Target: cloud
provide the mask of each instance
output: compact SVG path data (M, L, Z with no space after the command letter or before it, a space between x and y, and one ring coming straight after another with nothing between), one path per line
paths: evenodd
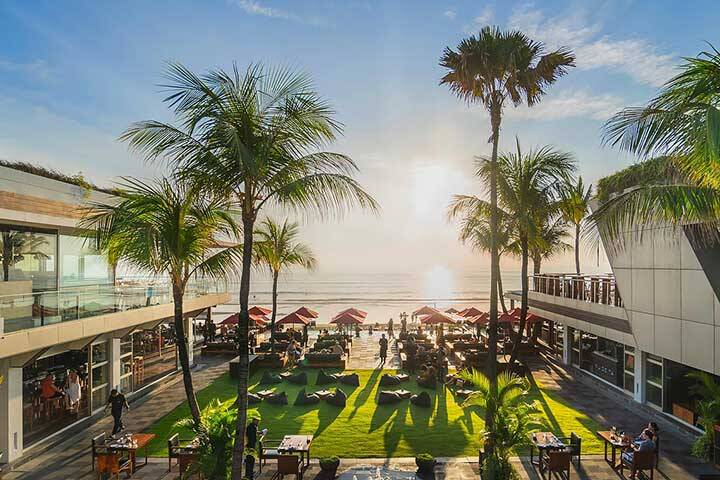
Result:
M446 10L443 14L445 17L451 20L454 20L456 17L456 12L453 10Z
M480 14L473 19L474 23L478 26L484 26L492 21L494 14L493 10L490 6L486 6Z
M267 6L256 0L234 0L234 3L245 12L251 15L257 15L272 18L293 21L305 24L314 25L319 25L324 23L321 19L313 17L312 18L298 15L285 10Z
M626 74L639 83L657 87L661 85L677 73L674 68L674 56L660 52L656 46L643 38L619 39L609 35L601 35L602 25L598 23L590 23L581 15L546 18L542 12L533 8L532 4L527 4L514 10L509 19L509 26L523 31L533 38L543 41L550 48L565 46L573 50L577 58L576 62L579 69L588 70L603 68Z
M517 108L506 108L505 115L508 119L529 120L555 120L581 117L604 121L623 108L626 102L621 97L609 94L596 95L584 90L561 90L548 95L543 101L533 107L521 106Z
M15 72L28 75L43 80L47 80L51 75L51 69L45 60L36 60L24 63L20 62L13 62L0 58L0 70L8 72Z

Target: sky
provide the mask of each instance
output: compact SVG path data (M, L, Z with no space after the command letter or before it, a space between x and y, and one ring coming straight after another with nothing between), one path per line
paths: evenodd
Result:
M234 0L126 2L12 2L0 0L0 158L38 164L72 174L79 173L98 184L109 185L121 176L151 177L162 172L130 154L116 138L134 121L153 119L172 121L160 87L166 62L177 60L197 72L258 62L292 67L310 73L320 93L332 102L345 133L331 148L351 156L362 169L358 179L382 206L379 215L356 211L335 222L303 221L303 239L317 252L321 271L382 273L444 271L469 272L486 270L490 259L457 243L457 227L446 220L446 211L453 194L484 194L474 175L474 156L490 154L488 116L480 106L464 104L438 83L444 71L437 63L445 46L453 47L486 24L519 29L553 49L563 45L575 51L577 67L555 84L536 107L506 108L501 136L501 149L513 147L516 136L525 149L546 144L574 154L581 176L590 183L637 160L601 144L602 124L624 106L644 104L676 73L682 57L695 56L715 41L720 8L714 1L614 0L592 2L544 0L535 2L473 1ZM583 250L584 271L607 271L607 265L592 248ZM547 271L571 271L572 257L565 254L546 265ZM517 260L504 259L503 268L518 269Z

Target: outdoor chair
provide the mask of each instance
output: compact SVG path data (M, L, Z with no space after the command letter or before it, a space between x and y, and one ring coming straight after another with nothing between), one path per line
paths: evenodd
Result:
M306 385L308 380L306 372L302 372L295 375L290 376L287 378L288 382L298 385Z
M96 459L99 453L99 449L103 446L106 440L106 433L104 432L91 439L91 442L92 470L95 471L95 465Z
M281 455L277 457L278 465L277 472L273 475L272 479L282 479L287 475L295 475L296 480L300 480L302 477L302 463L300 457L296 455Z
M421 407L430 407L432 402L430 396L427 392L424 391L410 397L410 402L414 405Z
M326 374L323 369L320 369L320 370L317 377L316 385L320 386L321 385L325 385L335 383L337 380L335 376Z
M338 382L345 385L354 386L358 386L360 385L359 381L359 377L357 373L351 373L353 374L348 374L340 376L338 380L340 381Z
M110 479L115 478L119 480L121 472L127 472L128 478L132 473L132 464L128 458L123 458L120 454L115 452L105 451L97 454L97 477L102 479L104 475L109 475Z
M641 452L636 452L638 451L632 453L632 457L630 458L625 454L621 454L620 473L622 477L624 468L629 468L632 476L636 476L638 472L650 471L650 479L654 479L654 471L656 463L655 456L656 458L655 451Z
M179 453L181 449L180 444L179 434L177 433L169 438L167 442L168 444L168 472L172 471L172 463L173 459L177 459L179 457Z
M544 473L557 473L569 480L570 474L571 452L566 450L557 450L553 451L551 450L541 457L541 465L540 469L541 475L544 479Z
M341 407L345 407L347 399L347 396L344 391L340 390L341 389L336 389L334 394L327 398L327 403L336 406Z
M280 393L275 393L268 396L264 399L268 403L278 405L287 405L288 403L287 394L284 392L278 392Z
M267 460L275 460L282 456L278 449L281 443L281 440L273 440L262 438L258 442L258 455L259 459L258 463L259 471L262 472L262 468L267 462Z
M315 394L307 394L305 389L303 388L298 394L294 403L295 406L311 405L316 404L320 402L320 398Z
M248 397L248 404L250 405L257 404L262 402L262 398L258 395L253 393L248 392L247 399Z
M659 460L660 440L660 436L656 434L653 440L655 445L655 468L659 467L658 466Z
M392 404L397 403L401 401L401 397L396 392L392 391L380 391L378 398L378 404L383 405Z
M582 439L576 433L572 432L569 437L559 437L558 439L563 442L566 446L566 450L570 451L572 457L577 457L577 465L579 469L581 465L581 447Z
M383 374L380 379L379 385L382 386L396 386L400 384L400 380L397 376L388 374Z

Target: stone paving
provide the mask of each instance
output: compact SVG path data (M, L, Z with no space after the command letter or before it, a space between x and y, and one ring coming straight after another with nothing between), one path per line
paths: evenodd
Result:
M383 332L374 331L373 335L369 335L367 331L362 331L359 337L353 337L350 357L347 366L348 369L370 369L381 368L379 356L379 341ZM400 362L395 338L390 338L387 359L386 363L382 367L388 369L396 369L400 368Z

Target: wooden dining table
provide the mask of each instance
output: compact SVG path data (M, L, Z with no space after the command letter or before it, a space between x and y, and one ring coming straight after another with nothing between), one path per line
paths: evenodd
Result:
M530 458L531 464L542 468L542 459L543 451L550 450L558 450L564 448L565 444L558 439L552 432L538 432L531 434L530 451ZM535 462L533 452L536 447L538 451L538 460Z
M310 463L310 449L313 439L313 435L286 435L283 439L278 447L278 451L283 454L299 453L303 462L304 462L307 467Z
M144 466L148 464L148 457L147 446L152 440L156 438L156 434L140 433L135 433L122 436L119 438L110 440L103 445L106 448L116 451L127 452L131 463L131 474L135 473L138 467L136 459L138 450L144 449L145 457L143 465Z
M604 442L604 457L606 462L610 465L613 470L618 470L622 464L618 461L619 457L616 452L620 449L620 453L631 446L631 442L629 438L622 439L617 435L610 431L598 431L597 434ZM608 459L608 445L611 450L611 455Z

